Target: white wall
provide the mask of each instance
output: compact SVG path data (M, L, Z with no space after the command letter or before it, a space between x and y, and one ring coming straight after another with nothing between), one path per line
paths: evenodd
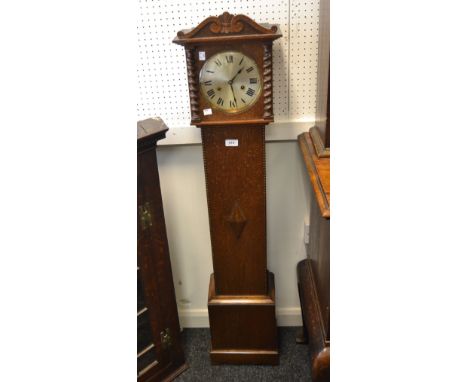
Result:
M209 275L213 272L202 152L201 145L164 146L158 147L158 161L164 208L176 294L182 327L208 327L207 299ZM304 221L308 219L309 213L310 187L308 177L301 159L297 141L267 143L266 148L267 178L267 233L268 267L275 275L277 306L277 314L279 325L301 325L295 269L297 262L306 257L304 239Z

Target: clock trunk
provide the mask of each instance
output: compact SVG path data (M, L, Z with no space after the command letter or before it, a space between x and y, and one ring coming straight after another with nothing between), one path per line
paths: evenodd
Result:
M239 295L246 294L267 295L266 248L266 188L264 126L219 126L217 127L202 127L202 136L208 206L209 212L214 274L216 281L216 293L222 295ZM226 146L226 140L234 140L238 146Z

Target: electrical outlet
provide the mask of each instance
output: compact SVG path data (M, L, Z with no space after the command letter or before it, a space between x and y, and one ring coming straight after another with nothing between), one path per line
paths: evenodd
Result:
M310 236L310 226L308 221L305 221L304 224L304 242L307 246L309 244Z

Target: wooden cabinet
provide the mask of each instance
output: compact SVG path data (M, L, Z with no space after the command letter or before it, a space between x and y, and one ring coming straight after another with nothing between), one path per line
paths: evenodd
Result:
M320 14L317 83L316 95L317 99L316 119L315 124L309 131L300 135L298 141L309 176L312 189L308 258L300 262L297 267L299 291L304 325L304 332L309 343L311 353L312 381L329 381L330 377L330 57L329 34L329 0L320 0Z
M138 155L137 163L138 207L138 216L137 229L138 233L137 264L138 281L137 332L137 369L139 382L154 381L168 381L173 379L187 368L180 340L180 329L171 268L157 164L156 149L157 141L165 137L167 129L161 119L148 119L137 123L138 137L137 141Z
M301 261L297 267L298 283L304 326L304 331L310 346L312 374L314 381L329 381L330 349L330 157L318 157L311 135L309 132L299 135L299 143L305 164L307 168L313 190L311 201L308 259Z

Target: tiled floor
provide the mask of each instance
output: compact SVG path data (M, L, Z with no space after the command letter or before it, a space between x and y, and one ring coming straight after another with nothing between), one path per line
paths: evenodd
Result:
M209 329L184 329L182 336L183 340L184 349L189 369L176 379L177 382L188 381L237 381L248 382L253 381L257 382L284 381L296 382L303 381L311 381L308 352L307 345L296 345L295 338L298 328L294 327L280 327L279 332L280 362L279 366L273 366L221 365L211 366L209 355L210 343L210 336Z

